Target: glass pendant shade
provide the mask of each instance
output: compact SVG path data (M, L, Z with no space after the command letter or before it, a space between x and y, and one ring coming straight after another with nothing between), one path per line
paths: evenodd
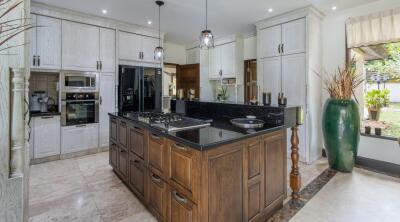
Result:
M159 46L155 48L154 53L154 59L160 61L162 61L164 58L164 51L163 47Z
M201 32L200 39L200 48L202 49L206 49L213 48L214 46L214 38L212 33L211 30L204 30Z

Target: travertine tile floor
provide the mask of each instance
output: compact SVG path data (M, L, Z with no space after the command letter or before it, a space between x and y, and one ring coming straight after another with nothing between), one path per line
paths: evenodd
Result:
M156 221L155 219L112 171L108 163L108 152L107 152L76 158L45 163L31 166L30 179L30 201L29 206L30 222L137 222L145 222ZM328 167L326 159L322 159L311 165L300 164L301 173L304 186L310 182ZM290 172L290 161L288 161L288 172ZM290 188L288 188L288 194L290 194Z

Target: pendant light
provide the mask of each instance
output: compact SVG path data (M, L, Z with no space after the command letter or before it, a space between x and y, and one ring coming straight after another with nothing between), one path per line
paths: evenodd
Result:
M156 1L157 6L158 4L159 10L159 24L158 22L159 30L159 46L156 47L154 51L154 59L160 61L162 61L163 60L165 55L164 54L164 50L162 46L161 45L161 40L160 33L161 33L160 29L161 23L160 14L161 6L165 5L164 4L164 1Z
M206 29L201 32L200 39L200 48L202 49L206 49L213 48L214 46L214 40L213 35L211 31L212 30L208 30L208 0L206 0Z

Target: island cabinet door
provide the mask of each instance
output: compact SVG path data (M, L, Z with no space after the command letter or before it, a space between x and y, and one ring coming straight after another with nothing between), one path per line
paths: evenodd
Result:
M129 166L129 185L132 189L139 199L144 200L145 191L146 175L146 168L142 159L134 154L130 153Z
M195 222L199 221L198 216L198 210L197 206L186 197L182 194L177 191L172 189L169 193L168 202L168 222Z
M156 174L149 170L147 176L147 189L146 202L151 212L155 215L159 222L160 221L166 221L167 209L167 199L168 185L167 183L163 181L163 179Z
M155 133L151 132L149 132L148 147L148 167L159 176L165 180L167 172L166 171L166 166L168 165L167 160L167 147L165 138Z
M118 148L116 143L110 141L109 154L109 163L114 169L118 169Z
M118 134L117 132L118 138L118 142L119 146L125 148L126 150L128 143L128 127L126 122L122 120L119 121L118 130Z
M127 150L121 147L119 147L118 150L119 150L118 157L118 170L121 175L123 180L126 181L128 181L128 163L129 159Z
M145 134L145 130L140 128L136 126L130 126L129 129L129 139L130 141L128 146L131 153L132 153L144 160L145 155L146 139Z
M265 169L264 176L264 206L265 210L269 212L279 205L281 205L285 197L286 187L286 140L284 131L279 131L267 135L263 138L264 160Z
M201 153L194 149L173 141L168 141L168 160L169 166L167 167L169 180L170 184L174 186L180 192L185 195L194 202L197 203L199 198L200 178L200 163Z
M263 157L264 151L262 148L262 142L261 137L256 137L246 141L246 147L244 151L244 158L243 179L244 193L243 191L244 199L244 214L243 221L260 221L263 213L263 168Z
M110 126L109 124L110 129L109 134L110 132L110 140L115 141L113 142L118 142L117 134L118 122L116 118L110 118Z
M205 222L219 222L223 221L236 222L243 222L243 216L243 156L244 144L242 140L241 142L226 145L208 150L205 154L202 155L202 180L201 187L202 191L201 196L201 204L199 208L201 211L200 221Z

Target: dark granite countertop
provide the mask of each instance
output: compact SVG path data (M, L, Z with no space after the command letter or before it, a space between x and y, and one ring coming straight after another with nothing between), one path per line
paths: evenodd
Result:
M266 125L262 128L255 130L249 131L233 126L226 120L213 120L211 126L202 128L192 129L175 132L167 132L151 126L148 124L138 121L138 119L128 114L114 113L109 113L109 115L130 121L145 128L154 133L156 133L166 137L172 140L189 146L196 149L201 150L206 150L215 147L231 143L252 137L272 132L283 129L285 126L280 126Z
M59 112L30 112L30 116L32 117L36 117L49 116L54 116L61 115L61 113Z

